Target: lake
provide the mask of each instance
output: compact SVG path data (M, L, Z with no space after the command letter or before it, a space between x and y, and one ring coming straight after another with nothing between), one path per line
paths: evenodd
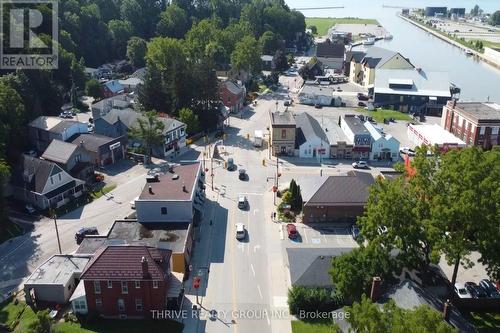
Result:
M420 67L427 71L445 71L449 73L451 82L462 88L460 99L464 101L494 101L500 103L500 70L483 62L467 56L460 49L445 42L396 16L401 9L391 8L383 8L382 5L387 5L414 8L421 8L430 6L465 7L467 12L477 3L486 12L493 12L500 9L500 1L496 0L468 1L462 0L444 1L434 0L429 2L414 0L401 0L397 1L385 0L349 0L343 1L321 0L286 0L290 8L303 8L337 6L342 6L346 8L336 9L303 10L305 17L349 17L374 18L395 37L391 40L376 41L376 46L387 48L399 52L410 60L416 67Z

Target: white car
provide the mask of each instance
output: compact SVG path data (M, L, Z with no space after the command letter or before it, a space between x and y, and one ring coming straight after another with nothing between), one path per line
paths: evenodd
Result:
M246 196L242 195L241 194L238 198L238 208L243 209L245 209L247 206L247 201Z
M470 294L462 283L455 283L454 288L454 290L458 297L463 299L468 298L472 298Z
M410 156L415 156L415 152L414 150L409 148L410 147L401 147L400 149L400 153L403 154Z
M138 197L134 198L131 202L130 200L130 205L131 209L135 209L134 210L136 209L135 204L135 202L140 198Z
M367 162L363 161L357 161L353 163L352 162L352 167L356 169L361 168L367 168L368 166Z
M237 223L236 226L236 239L241 240L245 238L246 236L246 231L245 227L243 223Z

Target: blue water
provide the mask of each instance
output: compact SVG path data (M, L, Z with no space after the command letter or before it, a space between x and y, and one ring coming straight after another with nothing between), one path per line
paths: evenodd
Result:
M462 89L461 100L468 101L495 101L500 103L500 70L466 55L459 49L437 38L396 16L400 9L390 8L383 8L382 5L387 5L414 8L421 8L428 6L466 7L467 13L476 3L487 12L493 12L500 9L500 0L486 0L470 1L460 0L444 1L434 0L430 1L406 0L393 1L387 0L348 0L344 1L326 0L286 0L287 4L292 8L302 8L340 6L345 8L337 9L303 10L304 15L312 17L348 17L375 18L394 36L392 40L377 42L375 45L400 52L404 56L409 58L414 65L428 71L445 71L449 73L451 81Z

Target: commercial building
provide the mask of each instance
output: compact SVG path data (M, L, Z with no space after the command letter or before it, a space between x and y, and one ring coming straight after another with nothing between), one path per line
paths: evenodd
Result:
M385 133L380 129L377 128L371 123L367 121L364 124L365 127L369 132L371 136L371 141L370 160L386 160L397 161L399 156L399 150L400 144L398 140L391 135Z
M33 271L24 284L24 290L27 303L39 305L63 305L68 302L79 281L80 276L90 259L90 256L80 255L54 255Z
M425 12L424 10L425 16L430 17L441 16L443 17L447 15L447 7L425 7Z
M324 177L309 178L299 179L297 184L301 186L303 202L303 223L337 222L342 223L351 223L355 222L357 217L363 214L365 205L368 198L370 185L373 184L374 180L371 174L351 171L344 175Z
M409 139L413 142L415 146L420 146L424 144L432 146L436 146L442 150L446 150L454 148L460 148L465 147L465 142L456 137L452 134L436 124L432 125L424 124L426 125L415 125L409 124L407 128L407 134Z
M307 83L303 85L299 92L298 97L299 103L309 105L317 105L328 106L332 105L333 99L333 95L334 89L329 86L330 82L329 80L325 85L321 84L311 84Z
M246 96L246 91L245 86L230 80L227 80L220 83L219 90L219 94L222 102L231 112L235 113L239 112L243 109Z
M345 73L349 78L350 82L355 83L367 88L374 84L376 73L379 69L410 69L414 68L410 61L399 53L389 50L373 46L361 51L351 51L346 53L346 64Z
M378 106L386 107L405 112L427 114L433 114L440 113L444 105L451 99L450 84L448 73L444 72L426 72L420 69L405 69L401 70L391 69L378 69L374 84L374 103Z
M495 103L463 102L458 102L454 100L449 102L443 107L443 111L441 119L441 126L446 130L462 140L469 145L479 146L488 149L494 146L500 145L500 137L499 133L500 125L500 105Z
M201 169L201 163L197 162L186 164L173 167L170 173L157 175L148 180L135 204L138 222L143 223L184 223L186 222L191 223L196 213L201 214L201 208L205 199L203 180L204 174Z
M371 145L371 134L364 125L363 121L360 120L357 116L353 115L343 115L340 120L340 126L349 141L353 143L352 154L352 158L357 160L360 159L369 159L370 155Z
M330 144L326 135L320 124L317 120L307 113L303 113L295 117L297 128L296 149L298 149L298 155L302 158L317 158L318 160L321 158L328 158L330 155Z
M28 124L28 131L30 142L40 154L44 152L52 141L55 139L62 141L67 141L75 135L83 133L88 133L88 124L71 120L67 120L59 117L47 116L40 116Z
M335 159L352 159L352 151L354 146L352 141L350 141L341 128L340 125L331 118L324 117L322 120L324 130L330 144L330 158Z
M127 138L123 136L117 138L113 138L97 134L80 134L72 139L72 143L80 146L90 155L91 163L98 167L102 167L106 165L114 164L125 157L127 142Z
M292 113L288 111L280 112L275 112L269 111L270 119L270 143L273 156L284 155L293 156L295 152L296 128L296 123Z

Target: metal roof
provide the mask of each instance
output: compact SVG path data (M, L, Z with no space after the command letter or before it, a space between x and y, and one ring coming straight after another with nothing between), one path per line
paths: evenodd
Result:
M38 267L35 270L29 277L25 283L28 285L41 284L45 285L50 284L57 284L66 285L70 279L72 279L74 274L81 274L91 257L87 256L60 255L54 255Z
M307 113L303 113L296 116L296 120L297 126L302 132L306 140L310 140L315 138L319 138L324 141L328 143L328 139L325 133L320 124L317 120Z
M44 152L42 156L43 159L51 161L58 163L66 164L74 152L78 149L77 145L72 143L66 142L60 140L54 139L52 141Z
M422 70L408 69L378 69L375 77L374 86L374 93L409 95L422 96L451 97L449 76L447 72L426 72ZM412 81L413 83L410 88L398 88L390 87L391 81Z

